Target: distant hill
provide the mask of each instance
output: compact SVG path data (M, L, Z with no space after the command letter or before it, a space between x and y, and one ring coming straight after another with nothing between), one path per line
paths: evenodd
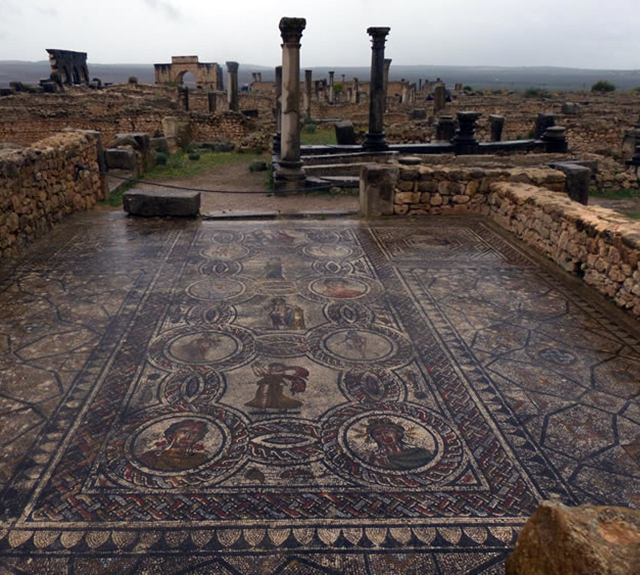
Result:
M539 87L551 90L575 91L589 89L597 80L609 80L619 89L624 90L640 87L640 70L592 70L550 67L482 67L421 65L416 67L391 64L390 80L404 79L415 82L440 78L450 85L461 82L474 88L523 90L530 87ZM124 83L131 76L135 76L143 83L153 83L155 79L153 64L93 64L89 61L90 78L99 77L103 82ZM49 77L50 70L48 61L27 62L23 61L0 61L0 86L8 86L10 81L19 81L36 85L40 79ZM353 76L367 82L370 72L368 67L325 67L313 67L313 78L327 78L329 70L335 70L335 80L339 82L343 73L349 81ZM241 63L239 71L239 85L249 84L252 72L261 72L264 81L274 81L274 68Z

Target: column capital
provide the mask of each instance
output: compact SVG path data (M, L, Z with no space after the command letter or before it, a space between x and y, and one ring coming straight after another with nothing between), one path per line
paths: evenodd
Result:
M306 19L302 18L292 18L284 17L280 20L279 27L282 39L285 44L299 44L302 36L302 33L306 26Z
M384 65L387 70L389 69L392 62L392 59L388 58L385 58L384 61Z
M367 33L371 36L371 40L373 44L372 48L384 46L386 39L386 37L390 30L390 27L371 27L367 29Z
M231 61L227 61L226 63L227 71L230 73L236 73L238 72L239 64L238 62Z

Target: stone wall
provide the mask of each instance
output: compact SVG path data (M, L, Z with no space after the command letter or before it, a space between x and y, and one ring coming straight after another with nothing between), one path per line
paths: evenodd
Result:
M570 200L564 195L522 183L496 182L491 184L487 202L491 218L541 254L549 258L565 270L583 277L584 281L614 301L619 306L631 311L635 317L640 317L640 224L608 209L594 206L586 207Z
M96 171L99 166L100 135L95 133L67 132L50 137L22 150L7 150L0 154L0 260L18 253L22 248L47 232L65 216L73 212L89 209L106 196L105 180L100 175L86 171L76 172L75 164L80 164Z
M563 173L547 168L497 168L430 166L421 165L409 167L403 166L399 168L393 203L393 214L404 215L462 213L481 213L487 211L487 197L493 183L500 182L522 182L545 187L556 192L564 192L565 177Z

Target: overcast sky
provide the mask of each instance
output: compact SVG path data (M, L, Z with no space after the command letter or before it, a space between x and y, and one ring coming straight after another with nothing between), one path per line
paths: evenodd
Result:
M200 61L223 63L228 60L267 66L278 65L281 56L278 23L282 16L307 18L307 26L302 39L301 67L369 65L370 45L366 31L368 26L390 26L386 54L397 65L551 66L606 69L640 69L640 0L187 0L0 0L0 60L46 60L45 48L69 49L88 52L89 63L168 63L172 55L199 55Z

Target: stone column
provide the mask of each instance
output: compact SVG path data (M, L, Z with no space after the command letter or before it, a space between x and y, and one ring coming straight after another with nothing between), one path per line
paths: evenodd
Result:
M341 76L342 80L341 80L343 85L345 84L346 76L345 74L341 74Z
M402 86L401 99L401 104L405 104L408 103L408 82L407 82L403 79L401 79Z
M311 118L311 105L312 83L312 70L305 70L305 86L304 99L305 117L310 120Z
M440 84L435 87L434 94L434 113L438 114L437 113L445 108L446 104L446 89L444 85Z
M568 150L568 144L566 136L566 127L554 125L547 128L542 137L542 139L546 144L546 153L566 153Z
M387 109L388 88L389 76L389 72L392 59L384 59L384 100L385 108L384 106L385 112Z
M257 81L261 83L262 81L262 79L261 72L257 72L259 73L256 73Z
M416 84L414 83L410 83L409 88L409 103L411 104L415 104L416 100Z
M436 141L442 141L450 143L455 133L455 123L453 115L441 115L436 125Z
M390 28L386 27L373 27L367 29L367 33L371 36L372 46L369 109L369 130L363 144L364 150L378 151L387 150L388 146L385 139L384 127L385 96L386 92L385 71L389 68L385 66L384 53L386 38Z
M334 76L335 72L334 71L330 71L328 72L329 76L329 104L333 104L334 102Z
M179 86L178 89L179 100L184 110L187 111L189 110L189 88L186 86Z
M352 94L351 103L356 104L358 104L360 100L359 83L358 78L354 77L353 79L352 88Z
M539 140L542 138L546 130L550 127L555 126L555 119L553 114L549 113L540 113L536 119L535 132L535 138Z
M502 134L505 118L501 115L493 114L489 116L491 137L490 137L492 142L497 142L501 141Z
M276 128L276 132L273 144L273 151L279 157L281 146L281 117L282 105L281 101L282 89L282 66L277 66L275 69L275 106Z
M282 93L281 128L282 134L279 167L275 174L276 189L298 188L303 186L305 177L302 167L300 145L300 40L307 21L302 18L282 18L279 24L282 40Z
M226 63L228 75L228 82L227 95L228 109L231 111L238 111L238 73L239 63L230 61Z
M208 104L209 113L214 114L216 113L217 103L217 94L212 91L207 92Z
M483 114L473 111L464 111L457 113L459 124L459 129L453 140L455 153L459 155L466 155L477 154L479 149L479 144L476 138L475 130L477 120Z

